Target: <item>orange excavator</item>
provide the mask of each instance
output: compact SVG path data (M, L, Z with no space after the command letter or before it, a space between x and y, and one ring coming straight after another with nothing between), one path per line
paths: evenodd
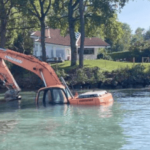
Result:
M66 104L87 105L102 105L109 104L113 102L113 98L111 93L109 93L106 91L100 91L90 92L84 93L79 95L77 94L74 96L71 92L64 79L62 77L60 81L55 72L50 65L45 62L43 62L33 56L24 54L7 49L4 49L0 48L0 80L2 80L4 85L6 86L8 90L5 94L5 100L8 101L14 100L21 99L21 96L18 95L21 90L8 68L4 60L5 60L17 65L34 73L42 79L44 83L45 87L39 89L36 95L36 103L39 104L41 103L45 105L45 106L49 104Z

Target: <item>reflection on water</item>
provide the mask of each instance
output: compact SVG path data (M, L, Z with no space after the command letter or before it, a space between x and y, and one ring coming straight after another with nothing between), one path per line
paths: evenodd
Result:
M83 106L61 105L49 106L45 108L41 107L37 109L34 100L34 94L24 92L22 93L23 97L21 103L16 101L8 103L0 103L0 150L24 150L28 149L31 150L47 150L51 149L60 150L92 150L90 149L99 150L109 150L132 149L137 149L142 150L150 147L149 141L150 137L150 134L148 134L150 128L149 125L150 121L149 117L150 111L150 102L149 98L150 96L149 91L143 91L129 90L127 91L113 91L115 101L113 105L107 106Z
M6 134L4 133L11 131L17 123L15 120L6 120L4 121L0 121L0 135L2 134Z

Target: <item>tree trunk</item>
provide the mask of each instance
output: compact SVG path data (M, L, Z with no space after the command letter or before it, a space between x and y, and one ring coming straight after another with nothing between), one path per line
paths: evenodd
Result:
M71 2L68 6L69 13L68 11L69 14L68 18L69 26L70 38L71 52L71 66L73 66L77 65L77 48L76 44L75 31L74 23L73 12L72 4Z
M79 7L80 17L80 21L81 35L80 49L79 54L79 67L82 68L83 68L84 64L83 62L84 60L84 55L83 57L84 53L84 46L85 34L85 30L84 23L85 25L84 18L84 9L83 0L80 0Z
M1 48L5 48L6 38L6 30L7 22L4 18L4 20L1 20L1 25L0 38L0 46Z
M71 66L73 66L77 65L77 50L76 41L74 28L69 27L70 34L70 38L71 52Z
M46 62L46 55L45 42L45 19L43 18L39 21L41 21L41 40L42 54L42 60Z

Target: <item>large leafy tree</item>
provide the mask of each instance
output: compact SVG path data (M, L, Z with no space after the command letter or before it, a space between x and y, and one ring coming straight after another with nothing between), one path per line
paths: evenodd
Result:
M49 14L52 3L52 0L23 0L25 1L20 1L20 4L21 8L25 15L29 15L29 14L36 17L38 21L38 22L35 23L38 24L39 24L41 32L41 37L40 41L41 39L42 55L42 60L45 61L46 61L46 57L45 42L45 35L46 19L47 15Z
M70 42L72 55L71 66L73 66L77 64L77 48L75 34L76 31L80 31L83 35L81 39L82 39L81 46L82 49L80 54L82 55L81 58L81 61L83 56L84 40L84 30L83 26L85 26L86 36L94 36L90 33L96 32L94 31L103 24L107 24L107 26L109 22L108 20L113 16L115 12L116 6L119 6L119 8L122 8L128 0L57 0L54 4L54 15L50 20L50 25L51 27L60 28L64 30L68 28L69 28L70 38ZM61 32L65 33L67 32L63 31Z
M34 23L39 21L38 20L35 16L34 16L30 14L28 14L24 15L24 12L20 11L19 16L19 18L17 20L17 26L9 28L14 31L16 31L14 32L18 35L15 38L14 42L9 47L14 50L19 52L28 54L32 54L33 50L33 41L30 37L31 33L36 30L39 30L40 26L38 23ZM24 17L22 18L21 16L23 15Z
M129 25L125 23L123 23L122 26L122 30L123 32L119 39L114 43L112 45L112 51L124 51L129 50L131 42L132 35L132 31Z
M146 40L150 40L150 29L147 31L146 32L144 36L145 41Z
M103 35L103 38L104 36L106 42L110 44L111 48L112 47L122 38L124 32L123 31L123 27L122 23L117 21L117 17L116 13L113 17L108 20L107 26L102 25L99 30L100 31L102 32L98 34Z
M14 33L14 31L9 28L11 28L15 26L16 24L16 20L18 16L18 12L16 8L15 9L16 1L17 0L0 0L0 47L3 48L4 48L6 44L6 40L7 42L8 40L12 42L15 36Z
M143 51L147 51L148 53L150 46L150 41L149 43L150 35L150 30L147 31L143 28L138 27L135 31L135 33L132 37L132 42L131 40L132 45L131 43L130 51L135 51L133 52L141 53L141 52L146 56L145 54L147 54Z
M138 27L135 31L135 33L132 38L132 43L133 45L137 43L138 42L143 42L144 40L145 29L143 28Z
M19 7L22 2L21 0L0 0L0 47L5 48L5 47L9 48L13 48L14 50L14 41L16 41L18 36L19 38L21 33L25 38L28 33L29 35L29 31L38 26L37 25L33 23L37 22L37 21L35 17L30 15L22 17L23 16L23 12L21 11L20 7ZM26 36L25 34L26 32ZM21 50L20 52L22 52ZM29 36L28 37L29 39Z

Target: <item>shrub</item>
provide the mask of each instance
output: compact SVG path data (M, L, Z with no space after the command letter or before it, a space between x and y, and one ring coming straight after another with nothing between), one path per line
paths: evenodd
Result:
M115 52L110 54L111 58L114 60L118 60L126 58L130 59L131 57L131 53L133 52L128 51L125 51L121 52Z
M113 80L117 82L119 86L120 84L123 87L128 87L132 85L132 86L141 85L148 85L149 83L149 79L148 81L145 71L144 73L145 67L142 65L137 65L133 66L133 68L129 68L127 67L123 69L117 70L113 72L115 74L113 78Z
M103 73L100 69L101 68L95 67L93 68L82 68L82 69L80 68L75 70L70 74L69 78L69 82L71 85L82 84L94 84L105 80L105 77Z
M97 59L103 59L108 60L112 60L111 56L107 54L103 53L99 53L97 56Z
M67 76L67 75L64 70L65 69L59 69L55 70L55 72L59 78L61 77L66 78Z

